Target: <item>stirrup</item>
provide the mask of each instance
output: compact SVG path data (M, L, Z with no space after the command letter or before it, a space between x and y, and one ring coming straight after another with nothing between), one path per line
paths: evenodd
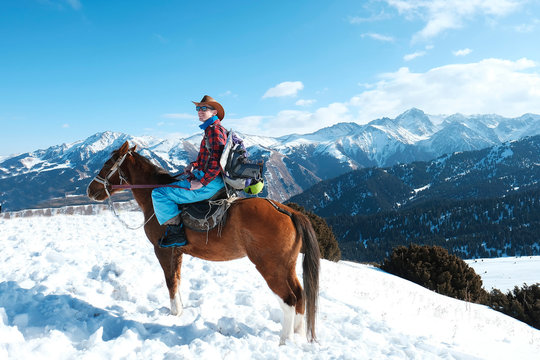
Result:
M179 225L168 225L164 235L160 238L159 243L160 248L180 247L186 245L187 241L183 227L183 223Z

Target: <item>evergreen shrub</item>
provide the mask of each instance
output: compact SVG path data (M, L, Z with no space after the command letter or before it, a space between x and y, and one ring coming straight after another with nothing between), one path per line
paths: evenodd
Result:
M491 291L487 305L494 309L528 324L540 330L540 283L536 283L536 284L529 286L525 284L520 288L516 286L513 291L509 291L507 294L503 294L500 290L494 289Z
M468 266L463 260L456 256L448 253L447 249L437 246L420 246L412 243L409 247L399 246L394 249L389 259L385 259L381 267L383 270L413 282L444 295L471 302L483 303L488 299L488 294L482 287L482 281L480 276L475 273L474 269Z
M395 247L389 259L385 259L380 268L395 275L414 282L420 285L444 295L471 302L481 303L536 328L540 330L540 282L530 286L524 284L521 288L517 287L505 294L495 288L489 293L482 288L482 281L479 275L460 258L450 254L444 248L436 246L419 246L412 243L408 248L403 246Z

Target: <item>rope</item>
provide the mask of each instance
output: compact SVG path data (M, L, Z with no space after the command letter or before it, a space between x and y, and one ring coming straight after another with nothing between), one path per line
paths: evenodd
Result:
M126 223L119 215L114 207L114 205L108 190L106 190L106 191L108 195L108 202L109 206L113 213L116 217L124 226L125 227L131 230L137 230L145 226L155 215L155 213L154 213L145 221L144 221L142 225L133 227Z
M98 182L102 183L104 186L105 191L107 195L108 204L113 213L116 217L124 226L125 227L131 230L137 230L141 228L147 224L155 215L155 211L146 221L144 221L142 225L133 227L128 224L119 216L114 207L114 204L112 200L110 192L109 193L107 185L109 180L105 179L103 180L105 181L101 181L100 182L101 178L96 177ZM123 178L123 176L120 177Z

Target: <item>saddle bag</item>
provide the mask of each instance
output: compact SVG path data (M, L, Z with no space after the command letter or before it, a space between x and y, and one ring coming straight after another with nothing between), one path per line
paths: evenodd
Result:
M227 141L220 159L220 165L222 170L224 181L228 186L236 190L240 190L244 189L252 184L263 181L262 175L264 163L261 161L257 163L249 162L248 157L249 155L243 143L243 140L230 130L228 134Z

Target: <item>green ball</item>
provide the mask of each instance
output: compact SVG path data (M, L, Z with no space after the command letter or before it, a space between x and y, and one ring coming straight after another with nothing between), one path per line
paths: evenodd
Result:
M244 188L244 192L251 195L255 195L259 193L263 190L264 186L264 181L261 180Z

